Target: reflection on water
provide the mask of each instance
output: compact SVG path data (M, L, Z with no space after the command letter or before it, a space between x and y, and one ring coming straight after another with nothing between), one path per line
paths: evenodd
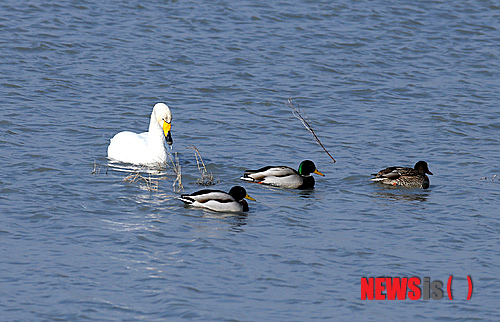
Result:
M169 185L173 185L175 193L182 190L182 177L177 175L174 169L168 165L158 164L150 166L129 164L118 162L109 161L105 173L107 175L115 172L123 176L123 181L129 183L138 183L141 189L150 192L160 192L160 181L165 182ZM92 172L93 175L101 174L100 166L94 164L94 169Z
M247 225L248 214L244 213L222 213L216 212L206 209L198 208L194 208L200 210L199 216L192 216L197 217L223 222L229 226L227 230L235 232L244 232L243 226ZM194 209L192 207L186 205L183 207ZM206 225L212 227L213 227L212 222Z
M429 194L429 190L413 189L406 188L400 187L396 187L389 186L380 188L384 190L374 192L374 197L379 198L384 198L394 200L414 201L418 201L423 202L428 200Z
M226 217L227 221L229 225L228 230L230 231L237 232L239 233L244 231L243 227L247 225L247 223L248 215L244 214L237 214L239 215L235 215Z
M107 165L107 172L112 170L120 172L131 173L135 172L144 173L148 174L161 176L162 175L166 175L169 171L169 167L165 165L160 163L153 165L149 166L141 165L137 165L119 162L113 161L110 160Z
M2 320L66 320L74 318L132 320L174 320L187 317L206 320L271 320L347 319L366 320L369 315L395 319L434 318L436 310L423 313L422 305L386 306L360 302L359 277L393 274L422 276L446 262L446 271L434 270L436 274L472 275L476 281L488 281L470 304L463 302L439 307L439 316L450 320L472 315L485 321L499 316L498 295L498 226L500 117L498 107L498 35L498 10L486 1L441 1L437 7L406 0L397 7L380 8L380 2L322 1L267 2L264 6L251 1L213 1L194 6L189 1L111 1L75 6L73 2L27 6L12 0L2 1L2 64L0 142L5 171L0 172L0 231L3 253L0 257L1 289L10 299L2 302ZM106 157L109 141L122 127L138 133L145 130L153 104L163 100L173 107L175 139L172 156L178 153L185 193L203 189L196 184L200 173L192 145L198 146L206 166L221 182L212 188L227 191L231 186L242 185L257 202L251 202L248 214L232 214L185 208L173 183L177 176L169 166L146 167L112 162ZM326 177L317 177L314 190L290 190L242 182L239 178L247 167L277 164L296 165L305 158L314 160ZM433 161L432 189L405 189L369 183L369 175L383 164L407 164L422 158ZM334 166L284 102L292 97L307 113L318 136L338 161Z
M301 198L313 198L315 195L315 190L313 189L307 189L305 190L298 190L298 194L300 197Z

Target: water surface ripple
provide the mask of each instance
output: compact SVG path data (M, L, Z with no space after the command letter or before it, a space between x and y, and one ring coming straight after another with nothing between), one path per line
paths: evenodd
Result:
M59 2L5 0L0 5L0 95L1 99L0 120L0 311L3 320L167 320L185 318L200 320L369 320L462 319L495 320L499 318L500 223L498 213L500 161L500 54L500 6L494 1L236 1L81 1ZM186 192L200 189L195 182L199 175L191 145L197 145L209 170L221 181L214 187L224 190L241 183L258 202L251 202L249 214L225 215L185 208L177 198L171 171L142 172L160 180L158 190L149 192L144 183L123 181L132 170L107 163L106 150L110 138L120 130L145 131L154 102L165 101L173 110L174 151L179 153ZM360 301L361 277L427 277L445 282L453 274L453 300L430 301ZM311 159L327 177L318 178L315 191L291 191L242 183L237 179L245 169L278 163L295 167L304 159ZM433 174L429 190L392 189L369 183L370 173L391 165L412 166L418 160L427 160ZM333 164L284 103L290 97L300 106L337 162ZM472 277L475 288L471 301L466 301L468 274Z

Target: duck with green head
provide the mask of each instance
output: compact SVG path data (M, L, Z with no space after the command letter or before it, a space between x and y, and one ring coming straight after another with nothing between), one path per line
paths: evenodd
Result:
M325 175L317 170L313 161L305 160L300 163L298 170L296 170L287 166L268 166L255 170L246 170L241 178L243 180L256 183L291 189L308 189L313 188L315 184L315 179L311 176L312 173L323 176Z

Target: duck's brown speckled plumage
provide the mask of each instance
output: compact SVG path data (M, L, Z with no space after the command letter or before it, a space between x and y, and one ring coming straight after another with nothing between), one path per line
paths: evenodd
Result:
M408 188L419 188L426 189L429 187L430 183L428 176L425 174L433 174L429 171L427 163L424 161L420 161L415 164L414 168L402 167L389 167L382 170L375 174L371 174L376 177L371 179L371 180L390 185L407 187Z

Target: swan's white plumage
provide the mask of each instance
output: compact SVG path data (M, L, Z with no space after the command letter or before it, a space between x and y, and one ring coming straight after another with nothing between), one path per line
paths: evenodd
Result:
M108 148L108 157L113 160L135 164L142 164L146 165L150 164L165 163L167 160L167 154L165 134L164 130L167 126L169 131L172 118L170 110L166 104L162 103L157 103L152 110L148 132L140 133L140 134L127 131L117 133L110 141Z

